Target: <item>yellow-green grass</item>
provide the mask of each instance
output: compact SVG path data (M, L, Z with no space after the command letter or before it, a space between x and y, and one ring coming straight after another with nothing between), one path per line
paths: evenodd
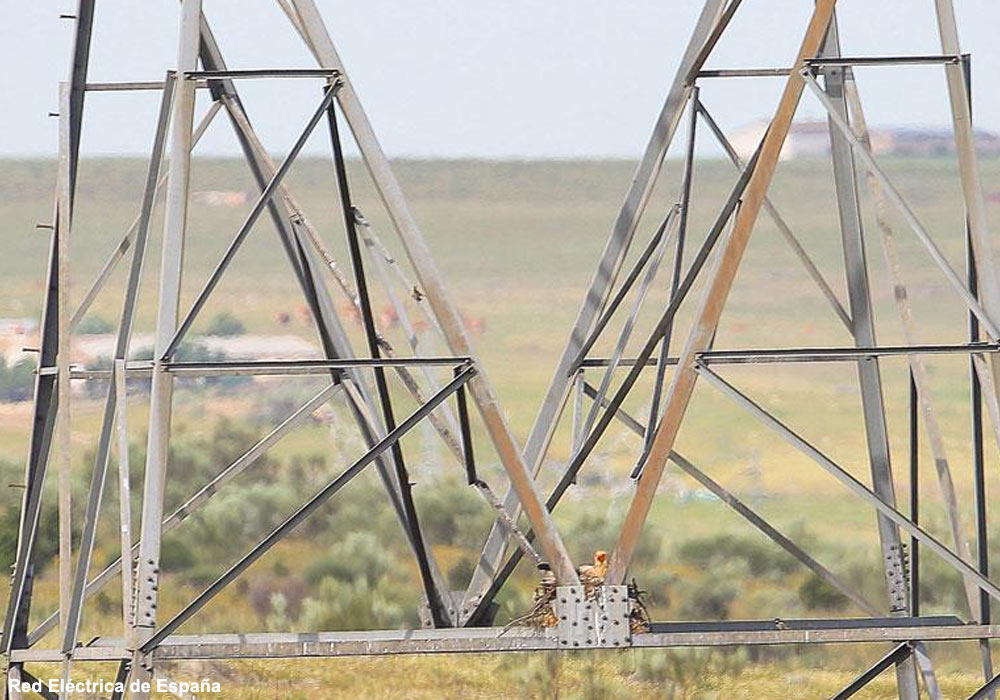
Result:
M504 163L403 161L397 171L449 287L464 315L485 321L485 330L474 339L513 428L521 440L528 432L632 171L625 161ZM677 449L787 530L807 522L811 537L876 553L874 515L820 469L708 386L699 387ZM761 217L724 316L715 347L849 346L850 339L765 215ZM721 368L725 376L862 480L868 482L865 442L855 371L847 364L819 367L794 366ZM38 315L48 236L33 226L49 217L53 162L7 161L0 176L1 317ZM288 328L278 325L276 312L294 312L303 303L267 218L259 223L205 311L205 319L222 310L234 311L252 333L291 333L313 338L308 325L296 317ZM81 168L80 203L73 235L75 301L135 215L144 164L135 160L86 160ZM783 162L772 192L774 201L846 305L846 293L830 168L821 162ZM305 662L301 672L332 689L341 675L349 685L368 683L358 669L412 680L413 698L445 672L471 697L508 696L519 681L495 658ZM956 269L963 266L963 217L953 165L949 160L889 161L888 168ZM892 216L923 342L962 342L966 320L961 305L898 216ZM971 520L971 455L968 443L967 368L964 358L928 358L938 410L967 525ZM697 485L672 470L649 521L672 547L686 539L750 530L718 501L681 499L682 490ZM627 480L639 443L624 427L614 425L588 468L603 479L582 482L570 492L576 508L590 508L617 521L628 498ZM241 222L246 209L222 210L195 203L192 207L182 307L191 301ZM290 177L298 198L345 270L349 268L329 165L304 159ZM251 407L264 391L180 402L177 431L190 435L210 429L206 416L233 416L263 434L271 425ZM742 688L758 687L760 698L802 690L802 677L782 667L724 673L682 697L741 697ZM699 161L686 259L692 259L735 175L728 163ZM906 364L895 358L882 362L897 489L907 489ZM865 211L872 288L880 341L903 342L870 206ZM250 189L244 166L234 160L196 160L195 189ZM23 405L1 409L0 460L23 464L30 412ZM314 424L295 431L272 453L279 462L326 453L331 439L328 428ZM77 401L74 412L75 470L82 474L100 417L99 400ZM158 207L137 321L138 333L152 329L162 213ZM400 260L404 257L359 166L352 165L356 200ZM925 436L922 441L924 517L938 535L949 542ZM240 666L265 689L233 697L294 697L274 664L263 681L261 664ZM629 352L633 353L668 299L662 274L651 292ZM558 433L541 481L549 489L568 453L569 437L565 425ZM124 277L120 270L92 309L114 321ZM668 162L666 182L656 191L649 211L660 216L675 196L677 165ZM229 591L219 604L250 630L257 622L240 596ZM37 589L39 610L54 609L55 593L51 567ZM823 697L848 679L849 673L810 674ZM481 433L475 435L485 473L499 484L499 472ZM610 545L571 531L566 533L575 554ZM163 610L176 609L195 588L167 586ZM1000 160L983 163L987 190L1000 189ZM996 494L997 452L988 441L988 491ZM626 403L626 408L645 421L647 393ZM142 427L147 416L143 398L136 398L129 418ZM627 679L614 682L643 696L661 691ZM613 324L594 352L609 354L619 327ZM302 556L301 543L292 541L269 558ZM418 469L418 490L433 483L434 469ZM19 491L3 489L1 507L14 507ZM376 696L386 689L347 685L343 693L370 692ZM973 686L972 677L947 677L965 692ZM679 314L678 335L682 339L691 308ZM567 663L569 677L580 677L582 660ZM578 681L567 680L566 697L579 696ZM658 222L651 219L640 229L643 242ZM733 612L753 616L753 607L746 601ZM435 548L443 561L461 554ZM442 454L439 470L457 470ZM989 204L989 216L995 224L1000 206ZM562 510L556 520L566 526L573 520ZM350 327L357 348L362 347L358 328ZM651 561L650 570L671 564Z

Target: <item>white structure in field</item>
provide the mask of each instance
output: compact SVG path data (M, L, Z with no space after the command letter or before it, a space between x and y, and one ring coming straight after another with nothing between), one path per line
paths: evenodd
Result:
M875 155L907 157L935 157L954 153L954 135L949 127L888 127L870 129L872 149ZM788 160L796 158L824 158L830 155L829 127L825 121L804 121L793 124L781 151L781 160ZM745 160L751 156L762 139L767 126L767 120L758 120L733 132L730 139L739 156ZM975 133L977 150L982 157L1000 156L1000 134L978 129Z

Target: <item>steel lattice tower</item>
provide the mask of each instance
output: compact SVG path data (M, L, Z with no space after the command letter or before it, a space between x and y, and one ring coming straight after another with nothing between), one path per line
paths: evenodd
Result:
M1000 635L990 618L991 599L1000 599L1000 588L988 576L982 406L1000 420L1000 297L972 131L968 56L962 54L951 0L935 0L942 53L922 56L841 56L834 0L818 0L789 68L704 68L742 0L706 0L530 433L522 448L512 433L313 0L277 0L318 66L229 70L198 0L182 1L176 66L163 80L141 83L89 83L87 77L95 1L79 0L71 74L60 90L60 158L30 445L12 589L2 635L9 679L33 678L26 664L60 662L115 661L122 681L152 677L158 660L625 647L891 642L890 651L836 697L849 697L884 670L895 668L900 698L916 700L921 679L931 697L940 697L925 641L979 640L986 684L974 697L987 697L1000 682L992 668L989 641ZM417 562L430 624L426 630L178 635L181 626L368 465L374 466ZM627 578L639 537L669 461L868 615L864 619L654 623L643 634L629 631ZM698 380L727 396L838 480L876 513L887 598L872 602L674 448ZM161 538L334 394L344 394L368 450L169 620L157 618ZM855 66L940 65L946 76L967 225L968 271L956 271L872 152L853 70ZM67 284L85 96L94 91L155 90L162 96L139 214L76 309L70 306ZM269 217L315 323L324 359L256 362L181 362L178 348L255 223ZM174 379L223 374L328 376L330 384L170 514L164 512ZM854 342L844 348L716 349L716 332L746 248L762 210L769 215ZM788 363L846 363L856 366L871 484L870 488L721 375L720 367ZM969 311L968 343L920 344L902 273L890 264L906 345L882 346L876 340L861 203L864 191L881 208L894 206ZM445 586L413 501L400 437L426 419L497 515L467 590L456 595ZM827 113L848 299L844 305L767 195L801 97L808 89ZM260 193L192 306L179 305L193 147L218 113L228 117ZM588 600L551 514L616 421L641 437L628 509L600 592ZM90 375L69 363L73 331L116 266L128 262L128 275L80 543L74 557L69 536L68 448L71 380ZM910 440L920 419L931 443L954 546L943 543L916 521L916 459L912 465L909 516L900 510L892 470L879 359L905 357L910 372ZM976 558L961 528L958 504L933 407L924 357L933 353L968 357L975 433ZM125 378L152 377L141 518L133 532L127 497L121 497L122 558L94 576L91 570L97 524L114 442L119 441L119 492L129 493ZM353 275L344 276L284 180L309 135L326 121ZM240 99L239 82L246 79L319 80L324 92L291 151L279 165L271 161ZM732 77L782 79L785 87L757 152L744 164L700 98L700 81ZM716 137L740 173L700 247L684 263L696 135L702 124ZM494 599L524 555L550 566L558 586L554 607L562 621L547 631L493 628ZM404 290L416 289L421 311L449 349L445 358L398 351L383 336L372 310L371 287L391 287L398 276ZM43 483L53 471L60 485L60 610L32 630L29 621ZM155 198L162 187L166 193L154 356L151 362L132 361L128 354ZM408 281L352 199L342 145L342 123L353 138L416 278ZM920 616L914 573L919 550L941 558L964 578L968 616ZM635 260L626 266L664 162L686 113L689 117L680 193ZM86 599L114 581L122 586L124 635L81 644L78 628ZM573 450L553 492L545 499L536 480L570 399L574 406ZM499 499L475 470L467 395L510 483L506 497ZM660 267L670 272L670 296L635 356L625 357L647 294ZM346 295L364 323L365 352L355 353L331 297L330 281ZM397 417L388 384L394 377L421 406L405 418ZM645 384L651 387L648 416L631 416L622 406ZM883 215L875 231L890 252L895 234ZM611 356L598 356L594 347L617 326ZM196 95L204 89L212 103L196 127ZM427 369L452 369L454 378L439 386ZM681 308L694 312L689 328L674 323ZM58 646L40 643L58 627Z

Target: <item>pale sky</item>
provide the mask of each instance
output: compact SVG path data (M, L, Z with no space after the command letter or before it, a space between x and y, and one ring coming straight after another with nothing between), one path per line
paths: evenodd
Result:
M332 34L383 145L391 156L516 158L521 157L636 157L641 151L699 11L701 0L505 0L419 0L318 0ZM36 156L56 153L56 120L45 115L57 109L57 83L66 76L72 24L57 15L75 11L75 0L2 0L4 19L0 33L0 155ZM179 4L172 0L98 0L91 80L157 80L173 64ZM312 67L311 59L272 0L203 0L231 68ZM840 26L845 55L940 54L932 0L840 0ZM786 66L792 61L812 5L811 0L745 0L708 67ZM947 125L949 116L941 67L861 68L857 73L870 124ZM1000 132L1000 40L1000 4L995 0L955 0L963 49L973 54L976 126ZM148 150L158 96L101 94L88 97L83 148L89 153L134 154ZM250 114L270 150L286 150L318 101L319 84L307 81L241 82ZM703 80L703 99L727 130L771 115L782 79ZM198 148L204 155L237 153L227 126L221 119ZM803 118L819 118L822 109L807 96L799 112ZM328 152L320 129L306 152Z

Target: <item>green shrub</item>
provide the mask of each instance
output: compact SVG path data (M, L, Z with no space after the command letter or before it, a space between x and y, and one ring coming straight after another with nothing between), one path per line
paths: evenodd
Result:
M796 570L798 564L793 558L773 545L760 539L735 536L730 534L724 534L688 540L679 547L677 555L682 562L705 570L720 563L736 560L745 562L751 574L757 577L768 575L783 576Z
M812 610L825 610L832 611L841 610L846 607L849 599L839 591L828 584L817 576L809 576L798 588L799 599L806 608Z
M193 549L187 542L175 537L167 537L162 542L161 546L160 565L164 570L180 571L188 569L196 563L197 559Z
M730 618L730 608L739 593L739 587L729 579L710 585L706 582L701 585L695 585L688 587L680 601L680 611L684 619L705 620L724 620Z
M246 328L240 319L230 312L221 312L213 317L209 323L205 333L210 336L216 336L225 337L242 335L246 332Z
M303 603L301 626L308 630L327 630L395 628L413 619L404 613L404 607L390 600L384 585L372 586L364 577L352 582L341 581L331 577L323 579L315 596L307 598Z
M39 524L35 540L37 569L41 570L46 564L55 557L58 551L58 509L51 500L43 502L41 510ZM0 518L0 570L9 571L14 562L20 521L20 502L15 506L10 506L4 509Z
M77 327L77 332L81 335L95 335L108 334L114 332L115 328L114 324L103 317L98 315L88 315L81 320Z
M9 367L4 357L0 356L0 401L14 402L28 400L32 398L34 382L35 362L32 358L24 358Z
M413 489L421 526L430 542L436 545L454 545L470 548L478 547L481 543L481 539L493 520L493 515L483 499L469 486L463 482L449 481Z
M471 580L475 569L475 561L469 556L462 556L448 572L448 581L449 585L452 590L461 590L465 588Z
M315 585L324 579L331 578L340 581L352 581L363 580L372 586L396 566L396 558L381 546L373 532L362 531L348 533L343 540L332 546L327 554L316 559L306 568L305 577L309 583Z

